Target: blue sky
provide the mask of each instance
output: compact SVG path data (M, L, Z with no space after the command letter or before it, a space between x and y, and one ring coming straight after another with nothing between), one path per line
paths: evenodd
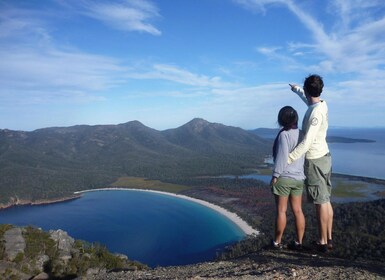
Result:
M246 129L277 126L276 117L280 108L288 104L297 109L301 119L306 111L306 105L289 90L288 82L302 85L304 77L314 72L324 77L325 87L322 96L328 102L330 125L354 127L385 126L385 2L381 0L182 0L118 0L114 1L80 0L0 0L0 128L27 131L45 127L85 124L117 124L137 120L150 127L160 130L179 127L195 117Z

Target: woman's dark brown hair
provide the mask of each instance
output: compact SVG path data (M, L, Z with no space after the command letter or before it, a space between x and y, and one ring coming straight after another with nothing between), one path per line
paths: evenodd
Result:
M286 106L282 108L281 108L278 114L278 123L282 129L280 131L277 135L274 141L273 150L273 158L275 162L275 160L277 155L278 145L278 139L281 132L286 130L294 129L298 128L298 115L295 109L290 106Z

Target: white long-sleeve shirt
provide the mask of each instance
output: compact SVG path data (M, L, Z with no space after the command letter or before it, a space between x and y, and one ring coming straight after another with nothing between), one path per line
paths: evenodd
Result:
M322 100L317 103L309 105L304 92L302 88L297 86L292 90L308 105L308 109L304 117L302 125L302 130L304 133L304 139L298 145L289 155L288 163L292 163L294 161L298 159L303 155L308 159L315 159L320 158L327 154L329 150L326 140L327 131L328 127L328 109L326 101Z

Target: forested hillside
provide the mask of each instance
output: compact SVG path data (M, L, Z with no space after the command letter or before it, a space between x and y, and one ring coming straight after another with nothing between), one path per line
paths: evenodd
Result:
M178 128L160 131L148 127L137 121L116 125L79 126L41 129L30 132L5 130L0 130L0 191L1 203L7 202L11 199L32 201L70 196L74 191L106 186L122 176L134 176L158 179L191 176L226 174L241 174L263 163L264 158L270 151L271 143L250 132L237 128L215 123L210 123L202 119L195 119Z

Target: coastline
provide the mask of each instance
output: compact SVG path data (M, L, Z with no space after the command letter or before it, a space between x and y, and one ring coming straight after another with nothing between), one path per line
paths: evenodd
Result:
M79 195L83 193L97 191L112 191L116 190L131 191L137 191L157 193L191 201L214 210L215 211L224 216L230 220L235 224L247 235L258 235L259 231L254 229L235 213L229 211L224 208L219 206L200 199L193 198L188 196L172 193L161 191L146 189L122 188L100 188L98 189L92 189L74 192L75 195Z
M53 199L42 199L34 201L28 200L16 199L15 201L7 203L0 203L0 211L3 210L13 207L20 206L24 206L28 205L33 206L42 205L46 205L54 203L59 203L68 201L80 198L82 196L74 194L73 196Z

